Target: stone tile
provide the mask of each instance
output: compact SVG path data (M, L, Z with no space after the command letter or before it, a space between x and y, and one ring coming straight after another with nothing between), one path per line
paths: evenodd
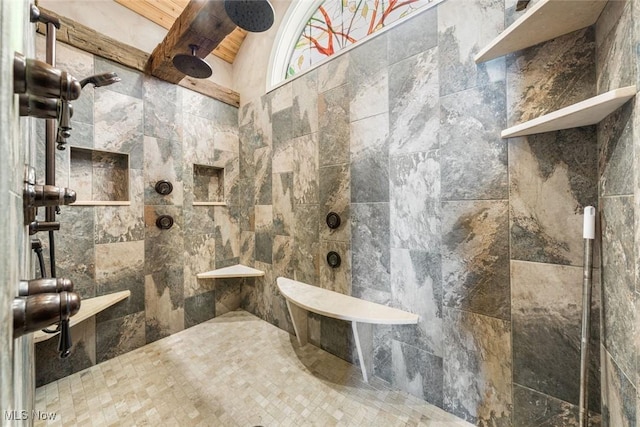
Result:
M271 205L256 205L255 208L255 260L269 264L272 264L272 251L273 233L272 229L273 225L273 210Z
M241 231L240 236L240 263L246 265L253 265L255 260L255 232L251 231Z
M95 92L94 147L99 149L130 154L130 168L142 169L142 152L144 115L143 110L143 101L137 98L125 95L103 88Z
M579 421L579 408L576 406L552 397L518 385L514 383L514 410L513 421L514 425L525 427L531 427L535 426L548 427L554 426L561 427L566 427L578 425ZM589 426L595 427L600 425L601 418L599 413L590 412L589 417Z
M510 425L512 414L511 380L512 376L511 355L511 328L508 322L484 316L448 308L444 308L443 322L444 326L444 345L443 364L444 376L443 389L445 410L477 425Z
M272 201L272 151L271 147L267 146L255 150L254 156L255 168L254 195L255 205L271 205Z
M183 201L183 184L182 180L183 174L182 148L179 142L145 136L144 139L144 195L145 203L150 205L171 204L182 205ZM161 180L169 181L173 187L172 192L168 195L161 195L155 191L155 184Z
M238 128L238 123L239 111L237 107L231 106L215 99L191 90L181 87L178 89L181 93L181 99L182 101L181 108L184 113L197 116L205 119L214 121L220 125L226 127L230 126Z
M507 124L511 126L532 119L586 99L595 95L595 76L594 72L595 54L594 33L593 29L584 29L527 49L507 57L507 71L508 115ZM563 58L562 62L557 60Z
M232 207L214 206L216 220L215 233L215 246L216 268L222 267L233 260L237 263L237 259L240 255L240 232L238 218L238 207Z
M292 82L292 128L293 137L297 137L314 133L318 131L318 74L316 69L298 78Z
M197 278L197 274L213 270L216 268L216 242L215 235L211 234L193 235L186 234L184 240L184 287L185 297L192 297L213 290L213 285L212 281L200 279Z
M319 226L320 222L319 215L320 210L318 205L296 205L294 211L295 218L294 233L294 245L295 279L305 283L319 285L319 277L320 263L325 261L321 260L319 237Z
M293 155L293 195L295 204L317 204L319 200L319 178L318 174L319 166L318 141L318 135L315 133L292 140L295 148Z
M145 310L144 314L145 324L145 338L147 343L153 342L157 340L168 336L184 329L184 304L183 275L181 269L172 269L166 268L165 270L151 274L145 275Z
M145 345L145 331L144 312L131 314L124 317L111 320L104 322L97 323L96 328L96 356L99 363L128 352Z
M321 93L343 85L347 83L347 79L349 67L349 53L339 55L339 56L318 67L318 92Z
M291 107L277 112L274 112L271 119L272 121L273 142L274 156L285 147L288 142L294 137L293 132L292 121L293 111Z
M320 348L350 363L357 363L355 343L353 341L353 336L350 323L327 317L321 317L320 322L320 328L321 344Z
M630 375L635 369L634 345L637 327L635 298L634 249L633 239L629 238L629 230L632 230L634 218L633 200L629 195L624 197L609 197L601 198L602 259L603 301L604 314L603 319L603 342L608 352L622 371Z
M319 150L320 158L319 163L321 167L326 166L347 163L349 154L348 140L349 132L349 95L347 85L343 85L325 92L319 95L318 100L319 134Z
M350 84L349 89L350 104L349 105L349 118L353 121L359 120L381 114L389 111L389 69L383 68L377 73L370 76L363 76Z
M142 170L135 170L131 169L129 172L129 182L130 206L102 206L95 209L95 235L94 239L97 244L140 240L144 239L144 235L145 231L144 226L144 180ZM80 234L83 236L90 236L93 232L90 234Z
M510 171L509 169L511 208L511 257L515 259L571 265L581 265L583 260L582 217L584 207L597 204L596 175L594 129L590 127L537 135L510 141L509 147ZM541 205L540 200L546 201Z
M629 103L607 117L597 125L597 139L599 147L598 160L598 167L600 175L600 196L628 195L633 193L633 182L628 178L633 168L633 132L633 104Z
M377 202L389 202L389 144L388 139L389 119L387 113L357 121L351 123L350 142L351 176L351 201L356 203Z
M131 292L129 298L97 314L96 318L98 323L136 313L144 310L144 241L131 241L133 242L112 243L95 245L96 267L96 296L127 290Z
M215 158L215 121L184 113L182 115L183 123L182 128L183 134L182 143L182 153L185 164L184 169L192 168L193 164L208 165L212 166ZM168 139L165 135L159 138Z
M477 53L503 31L505 18L503 0L476 0L472 1L464 0L449 0L438 6L438 36L440 88L440 95L443 96L478 86L483 86L490 82L504 80L504 59L500 58L484 63L476 65L473 58Z
M79 239L75 236L92 236L94 232L95 216L95 207L63 206L61 210L60 220L61 228L55 235L56 259L56 277L62 277L70 279L74 282L74 289L82 290L81 297L95 297L95 248L92 240L86 239ZM51 273L47 264L47 272Z
M276 235L291 236L294 224L294 178L293 173L282 173L278 174L274 174L272 182L273 198L273 230Z
M433 48L394 64L389 67L389 144L391 154L427 151L438 147L438 133L441 120L438 116L439 104L438 90L440 78L438 68L438 48Z
M214 303L215 309L204 308L204 312L208 317L212 312L216 317L238 309L240 305L242 295L241 290L243 279L232 278L234 279L215 279Z
M435 356L415 347L396 341L392 341L392 357L395 374L393 378L393 385L403 390L407 390L411 394L439 407L443 406L443 361L441 357Z
M603 378L607 378L608 387L603 388L602 417L602 425L607 426L632 426L637 425L637 391L631 382L612 356L604 348L602 351L602 360L603 362L602 371Z
M426 153L416 153L399 156L392 156L390 164L390 215L391 247L432 251L439 249L441 232L440 217L440 167L437 151Z
M295 263L294 258L294 238L290 236L275 235L273 242L273 273L276 279L279 277L293 278L294 276Z
M109 90L140 99L143 97L143 89L142 89L144 74L140 72L119 64L119 63L104 59L97 56L93 56L94 61L95 73L98 74L110 72L115 72L120 79L120 81L109 86Z
M289 334L243 311L236 311L198 325L180 333L107 361L36 391L36 410L59 413L59 421L65 425L80 425L93 422L110 423L210 425L303 425L307 424L365 426L413 425L426 424L430 426L472 426L410 394L396 390L381 380L373 378L369 385L363 382L358 368L312 345L299 348L292 342ZM408 363L407 374L418 372ZM193 396L210 396L205 402ZM37 420L36 426L46 425L46 421ZM351 336L350 331L345 335L335 337L342 339ZM237 341L243 342L245 346L238 350Z
M612 2L607 4L596 24L595 31L597 54L595 59L597 80L597 93L603 93L609 90L636 84L634 57L637 58L636 46L630 36L633 32L632 4L628 2Z
M320 287L348 295L352 295L351 289L352 275L352 270L351 263L352 257L349 243L345 242L329 241L320 241ZM341 259L341 263L339 267L335 268L330 267L326 260L327 254L331 251L337 252Z
M508 191L507 162L507 140L500 138L500 132L505 126L505 89L502 82L456 93L440 99L440 147L442 183L442 197L446 200L477 199L506 199Z
M59 356L58 346L59 340L58 335L47 340L35 344L34 348L33 363L35 363L35 386L39 387L91 367L96 364L96 340L95 335L96 321L94 316L81 323L71 328L72 344L71 353L67 358L61 359Z
M166 271L170 269L182 269L184 265L183 242L184 233L183 226L182 209L178 207L168 206L145 206L145 241L144 245L145 259L145 266L144 270L145 274L149 274ZM162 230L157 227L155 223L157 218L162 215L170 215L174 220L174 224L169 230Z
M157 79L153 77L145 77L143 84L144 116L144 135L162 138L172 140L181 140L182 136L182 119L180 109L182 102L178 86Z
M211 319L216 315L215 310L216 306L215 295L215 291L208 291L186 298L184 304L185 316L185 328L189 328L196 325Z
M389 64L393 64L397 62L430 49L438 45L438 31L437 8L431 8L425 11L419 11L413 12L409 18L401 24L389 32L388 39L388 58Z
M321 216L320 233L321 240L329 240L342 241L346 242L350 240L350 173L348 164L326 167L321 167L319 171L319 187ZM341 225L336 229L331 229L326 226L325 217L329 212L335 212L341 217Z
M389 243L390 239L389 230L389 203L363 204L357 203L352 205L352 219L351 223L353 275L353 286L371 288L390 292L390 252Z
M514 382L524 386L573 404L578 404L580 368L580 335L582 295L581 287L575 285L581 283L582 268L566 266L512 261L511 265L512 285L513 370ZM597 373L591 385L597 390Z
M444 304L449 307L456 308L505 320L509 320L511 316L508 224L509 214L507 201L462 201L458 202L443 202L442 207L442 270L444 293Z

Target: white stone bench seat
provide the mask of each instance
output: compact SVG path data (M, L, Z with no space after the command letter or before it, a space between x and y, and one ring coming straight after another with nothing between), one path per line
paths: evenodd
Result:
M313 312L321 315L351 322L359 360L364 381L368 383L368 372L372 372L373 364L373 347L372 324L417 324L419 319L418 315L401 310L357 298L285 278L279 277L277 281L278 288L285 298L299 344L303 347L307 342L307 311Z

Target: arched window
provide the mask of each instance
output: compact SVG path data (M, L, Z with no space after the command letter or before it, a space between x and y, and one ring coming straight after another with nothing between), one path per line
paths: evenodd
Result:
M444 0L316 0L294 2L285 16L276 39L269 78L268 86L273 86L308 69L350 46L363 40L399 21L421 8L438 3Z

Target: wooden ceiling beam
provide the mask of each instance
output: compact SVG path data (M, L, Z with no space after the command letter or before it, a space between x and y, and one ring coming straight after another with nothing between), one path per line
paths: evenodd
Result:
M141 50L123 43L99 33L92 29L40 6L41 11L60 20L62 27L57 33L57 40L94 55L113 61L130 68L143 72L149 61L149 54ZM185 78L177 84L181 86L238 108L240 99L238 93L208 80ZM37 23L37 33L46 34L45 24ZM74 76L80 79L88 76Z
M227 35L233 32L236 26L228 17L224 9L223 1L191 0L182 13L176 20L162 42L155 48L150 57L147 66L147 71L152 75L166 81L178 83L186 76L173 66L172 59L177 54L190 54L189 44L198 45L197 56L203 58L212 52L224 39Z

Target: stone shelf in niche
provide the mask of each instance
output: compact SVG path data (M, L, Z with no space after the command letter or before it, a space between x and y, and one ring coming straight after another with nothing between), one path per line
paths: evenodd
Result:
M71 146L69 150L69 187L77 192L77 200L73 205L101 206L99 205L109 206L130 205L129 192L129 156L124 153L112 152Z
M80 309L75 316L71 317L70 324L71 327L93 316L122 300L129 298L131 292L128 290L86 299L82 299ZM57 333L53 334L49 334L41 331L34 332L34 342L36 343L47 340L58 335ZM48 329L55 329L55 325L51 325Z
M607 92L534 119L506 129L501 132L501 138L507 138L521 136L591 125L598 123L619 108L636 95L636 86L628 86Z
M231 266L217 269L207 272L197 274L197 278L203 279L208 278L230 278L253 277L260 277L265 275L264 271L252 268L241 264Z
M194 190L194 206L208 206L225 205L224 192L224 169L222 168L207 165L193 164Z
M475 63L481 63L532 46L589 26L595 23L606 4L608 0L587 0L577 1L555 0L542 0L532 6L518 19L475 56Z

